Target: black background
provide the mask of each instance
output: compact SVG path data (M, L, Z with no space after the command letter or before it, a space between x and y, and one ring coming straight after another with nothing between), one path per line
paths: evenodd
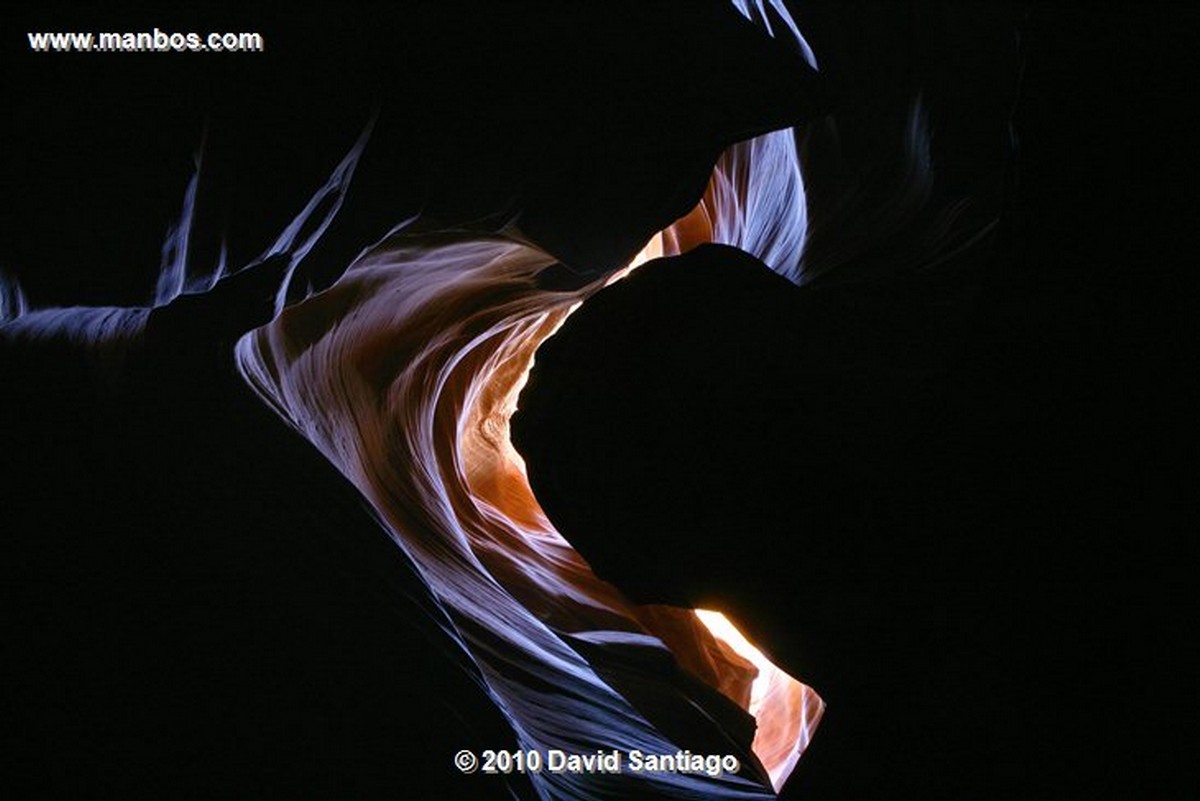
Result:
M1002 798L1183 797L1194 789L1194 664L1188 644L1195 621L1190 365L1195 361L1187 262L1196 242L1187 222L1196 164L1189 141L1194 54L1174 31L1187 29L1190 16L1163 9L850 4L800 14L834 90L837 149L815 135L807 140L810 213L825 224L840 183L855 185L874 209L884 209L903 184L871 170L902 159L903 117L918 90L929 115L934 186L929 207L968 196L967 228L993 215L998 224L973 246L930 270L903 270L913 240L895 237L792 293L736 269L739 259L709 251L636 274L583 307L542 350L514 428L542 503L601 573L643 599L729 608L777 659L817 686L831 706L819 734L787 792L792 797ZM879 237L878 214L846 226L863 240ZM930 223L918 215L905 226L912 233Z
M686 210L727 130L751 132L832 112L842 120L850 161L885 163L911 98L921 92L932 122L938 201L966 195L1003 215L986 264L977 265L969 360L956 371L956 404L910 474L923 489L951 479L971 488L937 511L946 531L969 524L1049 543L1042 556L1065 563L1064 586L1086 575L1081 593L1062 599L1114 623L1062 641L1067 653L1048 687L1075 687L1059 769L1006 769L1008 787L964 790L971 797L1097 796L1176 797L1195 787L1185 769L1195 740L1191 603L1193 503L1191 277L1195 258L1194 11L1131 5L1099 12L1081 5L795 4L792 9L824 68L820 88L747 67L738 52L691 45L665 5L631 23L617 11L530 5L319 8L95 9L58 7L5 19L1 154L0 268L18 278L34 305L145 303L154 284L163 234L175 218L200 145L204 146L195 260L213 261L224 234L235 265L256 257L308 199L378 109L380 121L345 210L308 267L316 282L330 281L349 256L419 209L450 222L488 220L524 200L546 232L571 230L554 251L581 272L603 263ZM29 53L26 30L167 30L255 30L266 38L266 54L65 55ZM165 502L140 511L144 487L160 482L171 455L147 433L130 450L151 463L115 461L100 486L121 493L102 521L166 520L184 533L210 526L221 513L190 520ZM92 506L69 493L97 491L70 430L51 441L19 440L40 452L36 475L67 475L63 528L86 529ZM832 755L819 738L811 756L823 793L837 798L838 775L856 775L872 793L898 792L885 775L864 771L852 743ZM198 412L212 395L176 393L167 429L204 419L210 431L261 427L248 405ZM173 442L222 475L191 468L200 486L221 485L248 468L193 432ZM686 89L703 59L714 59L715 97L747 97L726 117L696 121L710 96ZM49 494L17 503L28 531L64 498ZM953 788L972 787L976 767L939 764ZM14 404L8 426L30 425L36 411ZM228 491L219 509L236 510L251 502L245 492ZM1044 649L1057 630L1038 622L1032 635ZM37 392L4 387L9 398L32 405ZM113 569L116 558L99 548L88 556ZM287 598L303 593L263 574ZM277 550L264 545L252 557L268 564ZM115 570L130 581L145 573L137 566ZM594 231L575 217L602 221Z

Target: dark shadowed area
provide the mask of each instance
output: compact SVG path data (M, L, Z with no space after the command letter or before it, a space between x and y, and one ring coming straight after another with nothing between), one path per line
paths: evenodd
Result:
M0 344L0 433L3 551L6 721L21 743L5 762L3 785L11 796L478 798L534 795L524 777L463 777L449 762L457 749L513 749L517 741L441 608L348 482L255 398L234 370L232 343L269 319L283 264L269 259L204 295L185 295L150 314L117 364L66 338L4 337ZM725 3L488 4L430 3L284 9L183 4L169 10L58 5L5 16L4 37L3 229L0 268L20 283L32 306L144 306L152 296L167 228L178 222L188 179L200 172L187 258L207 271L225 254L234 269L260 257L374 118L374 131L336 223L304 262L294 287L328 286L359 252L418 211L433 224L489 231L511 219L567 264L545 279L572 286L632 256L648 236L693 207L722 148L747 136L799 122L828 104L801 56L776 45ZM259 31L267 44L264 54L46 54L26 48L26 31L146 30Z
M375 118L375 128L340 215L302 266L296 285L329 286L359 251L417 212L441 224L488 231L512 218L560 262L538 278L569 289L621 262L695 204L723 147L757 133L801 123L816 280L798 289L746 254L715 246L647 265L586 303L542 349L513 426L540 502L599 573L635 598L724 607L770 656L822 693L830 708L783 798L1177 798L1195 795L1195 522L1190 268L1196 249L1193 11L1128 6L1100 13L1080 4L790 3L823 68L817 76L722 2L392 3L278 9L228 4L157 9L58 5L4 14L0 156L0 266L38 306L146 304L199 153L194 264L254 262ZM5 797L532 798L523 777L462 777L448 762L458 748L515 748L516 739L428 589L347 480L255 398L233 368L232 342L270 317L274 262L222 291L155 310L115 382L104 381L73 343L0 341L0 539L6 728L19 742L3 761ZM260 30L267 52L234 56L32 54L24 45L28 30L150 30Z
M830 705L814 743L784 795L797 798L1177 798L1195 790L1195 662L1188 642L1196 624L1193 461L1185 374L1196 349L1184 309L1183 264L1198 244L1187 219L1197 175L1187 135L1194 57L1164 19L1130 9L1097 13L1073 5L1033 9L856 6L802 17L840 103L806 141L810 210L815 223L808 256L845 262L803 288L790 287L744 253L711 247L647 265L584 305L541 350L514 423L514 440L529 462L532 485L550 515L601 575L641 598L730 610L772 657L815 687ZM857 184L877 211L905 185L886 173L888 138L898 153L905 92L918 89L930 116L933 182L926 209L968 197L960 222L985 233L970 248L947 255L936 247L937 214L914 214L895 235L869 215L836 218L846 184Z

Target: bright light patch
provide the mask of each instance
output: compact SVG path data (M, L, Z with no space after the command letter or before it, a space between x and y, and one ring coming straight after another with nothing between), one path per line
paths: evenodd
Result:
M752 748L767 770L775 790L780 790L802 753L807 748L825 705L813 691L777 667L739 631L725 615L716 611L697 609L694 613L714 637L757 668L758 672L752 684L748 712L756 719L758 726Z

